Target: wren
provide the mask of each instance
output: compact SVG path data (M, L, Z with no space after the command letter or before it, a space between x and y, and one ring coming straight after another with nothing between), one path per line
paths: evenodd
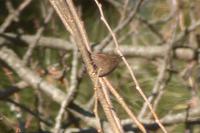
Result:
M102 77L107 75L111 73L118 65L121 60L121 57L117 55L114 55L102 53L91 53L91 57L93 61L94 65L98 71L99 70L100 70L98 74L99 77Z

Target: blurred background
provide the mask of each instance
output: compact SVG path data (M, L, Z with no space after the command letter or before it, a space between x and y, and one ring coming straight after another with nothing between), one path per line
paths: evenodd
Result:
M9 133L22 131L29 133L51 132L54 126L56 117L60 108L59 104L45 92L33 88L39 88L35 81L43 81L53 86L64 94L68 94L72 83L73 68L76 69L75 79L77 81L73 90L70 101L62 119L62 129L66 132L96 132L95 128L88 124L83 116L74 112L84 109L93 115L94 97L93 85L86 71L79 52L75 51L76 46L70 34L65 28L52 6L48 0L1 0L0 3L0 129L2 133ZM118 40L120 49L132 68L140 86L152 105L157 114L166 128L171 133L200 133L200 128L199 124L200 118L199 93L200 71L199 63L200 31L200 0L98 0L101 4L107 21L115 33ZM136 89L129 72L125 65L122 61L115 70L107 76L113 85L142 123L146 125L148 131L154 133L158 133L162 132L156 124L146 104ZM101 20L99 12L96 3L92 0L74 0L77 11L84 25L93 51L97 52L101 51L105 53L116 53L114 42L108 30ZM115 111L123 124L125 131L130 132L139 132L137 128L131 124L129 116L124 111L113 96L111 96ZM106 118L100 106L99 113L101 121L106 121ZM74 108L74 103L80 106L81 109ZM76 60L75 64L72 63Z

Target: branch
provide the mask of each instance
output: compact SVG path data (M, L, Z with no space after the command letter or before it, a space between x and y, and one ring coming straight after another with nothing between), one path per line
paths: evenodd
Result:
M98 76L96 74L97 72L93 65L93 63L90 56L91 50L89 46L89 43L87 35L82 22L79 17L77 13L73 3L72 0L64 1L66 0L59 0L61 1L54 0L50 0L50 1L52 5L55 9L60 17L62 21L65 26L73 36L79 50L82 56L82 58L85 64L89 75L93 83L94 86L97 80L98 80ZM103 108L107 118L110 124L113 131L113 132L118 133L124 132L121 125L119 121L119 119L116 119L117 117L113 109L112 112L109 103L107 103L105 94L104 93L99 83L94 87L95 88L97 93L98 99L100 102Z
M124 56L129 57L136 57L149 59L162 58L165 56L167 46L163 45L162 46L158 46L154 45L142 46L138 44L138 46L131 46L127 44L121 44L119 47L119 48L122 52ZM68 41L63 39L52 37L46 37L42 36L38 41L38 46L42 47L55 49L68 51L72 51L74 46ZM22 35L18 36L15 34L9 33L5 33L7 34L0 34L0 45L2 45L4 43L14 43L18 42L22 44L29 45L31 45L34 40L34 36L32 35ZM174 48L174 52L175 58L187 61L192 60L196 58L197 50L198 49L194 49L187 47L176 47L178 48ZM106 53L111 53L109 52L113 51L113 47L109 47L109 46L102 50ZM97 48L98 50L98 45Z
M1 48L0 53L0 59L2 60L14 70L19 76L22 79L28 83L33 87L36 89L40 89L46 93L48 95L55 101L58 103L60 103L64 100L65 94L60 90L54 86L45 81L38 75L23 65L22 61L18 58L18 57L13 51L9 49L4 47L5 48Z
M4 32L6 29L16 17L18 17L21 12L22 10L23 12L23 9L29 5L32 0L24 0L20 5L18 8L18 9L15 10L15 11L8 15L3 24L0 25L0 33Z

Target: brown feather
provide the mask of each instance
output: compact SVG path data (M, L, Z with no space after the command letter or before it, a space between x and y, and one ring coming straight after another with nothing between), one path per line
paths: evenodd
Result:
M94 64L98 70L100 70L99 75L99 77L102 77L107 75L111 73L118 65L121 60L120 56L116 55L112 55L103 53L92 53L91 55L92 61L93 59ZM101 68L101 71L100 69Z

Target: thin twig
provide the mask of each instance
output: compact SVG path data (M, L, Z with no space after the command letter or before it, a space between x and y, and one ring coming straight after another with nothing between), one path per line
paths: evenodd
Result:
M131 11L127 18L122 22L114 28L113 32L116 34L119 32L132 21L135 16L139 10L141 5L142 5L142 4L144 0L139 0L137 4L135 9L133 10L135 11ZM113 38L112 39L112 34L110 34L104 38L101 42L100 45L101 47L98 48L98 50L102 50Z
M112 85L104 76L103 80L108 87L111 92L116 98L119 103L124 109L131 118L136 124L143 133L146 133L146 129L144 127L139 121L137 118L129 108L123 99L117 92L115 88L114 89Z
M106 105L108 106L107 109L111 112L112 118L113 116L115 123L118 125L115 127L119 128L117 130L121 132L122 133L123 133L123 127L122 129L121 124L119 118L117 116L115 110L114 112L114 108L111 101L109 93L107 89L106 84L104 84L104 81L103 83L102 78L99 78L100 84L101 84L103 93L105 97Z
M119 48L119 45L115 35L111 28L107 22L104 16L102 8L100 3L96 0L95 1L99 9L101 15L101 19L104 23L108 29L111 34L116 46L117 53L121 56L129 71L134 82L136 86L136 88L145 101L148 105L149 108L155 119L155 120L163 131L165 133L167 133L166 129L164 127L161 123L158 117L152 107L150 103L149 103L147 98L144 93L140 87L138 82L130 66L125 58Z

